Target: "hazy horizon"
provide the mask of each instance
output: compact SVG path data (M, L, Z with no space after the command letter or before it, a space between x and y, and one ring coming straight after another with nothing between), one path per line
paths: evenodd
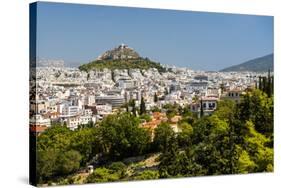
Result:
M53 59L61 59L65 61L66 65L78 66L96 59L99 55L123 43L134 49L143 57L147 57L163 64L174 65L178 67L185 67L197 70L205 70L214 71L273 53L273 16L264 16L202 12L170 10L135 8L75 4L39 2L37 13L37 54L40 58Z

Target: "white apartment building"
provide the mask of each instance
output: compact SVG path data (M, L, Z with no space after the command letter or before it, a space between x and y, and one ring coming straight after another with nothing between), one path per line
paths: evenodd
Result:
M37 114L33 116L30 118L30 125L34 126L49 127L51 126L51 122L49 118L43 118L42 115Z

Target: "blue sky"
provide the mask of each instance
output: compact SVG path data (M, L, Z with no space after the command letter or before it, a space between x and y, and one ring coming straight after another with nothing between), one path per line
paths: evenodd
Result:
M79 65L93 60L105 51L111 49L120 44L124 43L135 49L141 56L150 58L164 64L175 65L181 67L186 67L198 70L218 70L233 65L238 64L250 59L273 53L273 17L265 16L213 13L185 11L150 9L116 7L72 4L38 2L37 19L37 56L50 59L64 59L68 64L80 66Z

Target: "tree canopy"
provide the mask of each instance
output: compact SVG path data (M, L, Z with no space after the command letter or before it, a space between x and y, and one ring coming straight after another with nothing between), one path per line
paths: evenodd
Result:
M95 125L90 124L73 131L64 126L54 125L37 137L37 153L36 164L39 183L45 182L69 175L90 164L95 164L94 172L87 178L85 182L103 182L134 179L134 180L189 176L213 175L242 173L269 172L273 171L273 95L269 96L259 89L255 89L242 96L241 102L237 104L231 101L225 100L219 101L217 109L212 115L195 118L188 108L173 104L166 104L163 108L167 115L177 114L182 116L182 120L178 122L179 133L174 131L169 121L160 123L153 131L148 129L142 128L141 123L145 121L150 121L151 117L148 112L138 116L132 112L122 112L106 116L102 121ZM130 175L129 165L120 162L131 157L145 156L150 153L160 153L157 168L153 170L146 170ZM134 107L134 101L130 101L128 106Z

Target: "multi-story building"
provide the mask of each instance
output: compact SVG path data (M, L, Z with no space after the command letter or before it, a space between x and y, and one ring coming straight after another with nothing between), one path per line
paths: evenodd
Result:
M125 99L124 96L118 95L99 95L101 96L96 96L96 103L99 104L111 104L113 108L116 108L121 106L125 103Z
M190 105L190 110L198 115L200 118L201 108L203 108L203 114L205 115L209 115L213 113L216 109L217 108L218 98L216 97L212 97L204 96L206 97L202 97L198 100ZM201 104L201 100L202 102L202 107Z

